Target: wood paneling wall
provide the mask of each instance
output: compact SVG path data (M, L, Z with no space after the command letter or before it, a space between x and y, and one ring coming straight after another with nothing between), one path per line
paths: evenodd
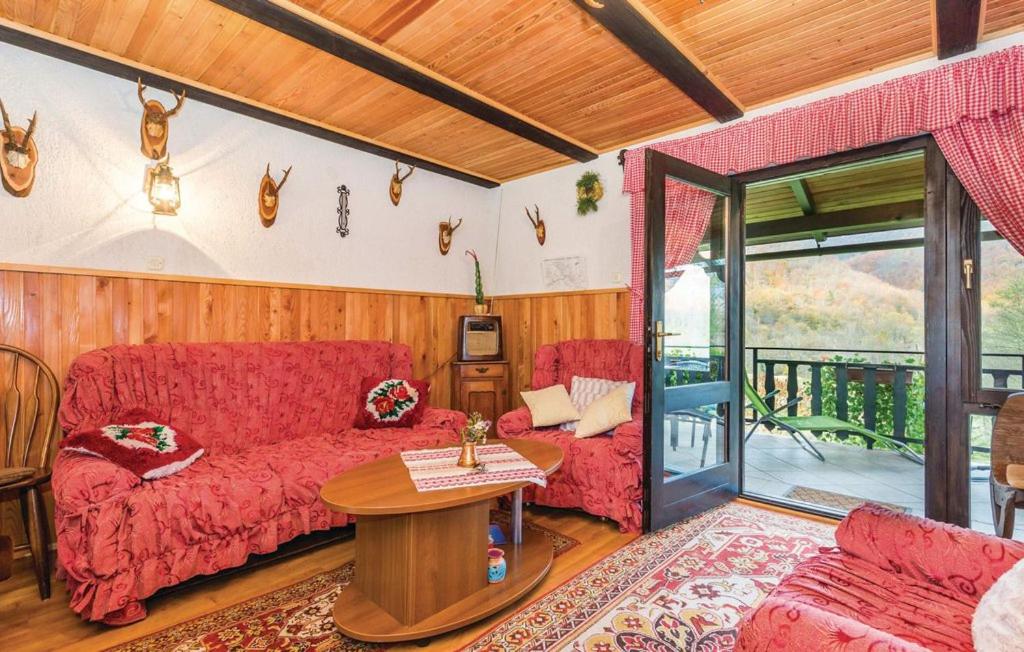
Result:
M62 381L70 364L79 353L117 343L314 340L343 339L380 339L408 344L413 350L414 376L432 381L431 404L441 407L451 406L450 362L455 356L457 316L471 312L471 296L375 291L103 272L9 266L0 266L0 342L24 348L40 356ZM521 405L519 390L529 388L536 346L576 338L628 338L629 294L624 289L575 293L500 297L493 300L493 310L504 317L506 351L510 362L512 405ZM11 534L19 545L25 542L17 502L8 500L0 506L0 532Z
M492 311L503 316L506 354L510 364L510 403L514 408L523 405L519 392L530 389L534 354L538 346L573 339L629 339L629 291L616 289L558 294L546 294L500 297L493 301Z

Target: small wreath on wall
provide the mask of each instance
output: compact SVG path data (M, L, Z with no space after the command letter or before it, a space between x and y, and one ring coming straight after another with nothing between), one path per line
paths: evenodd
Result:
M603 187L601 183L600 177L596 172L590 171L586 171L576 183L577 193L577 211L580 216L584 216L587 214L598 210L598 202L603 196Z

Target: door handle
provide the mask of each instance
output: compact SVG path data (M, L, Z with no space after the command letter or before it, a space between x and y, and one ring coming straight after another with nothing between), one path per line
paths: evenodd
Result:
M964 276L965 289L972 290L972 279L974 271L974 263L973 259L967 258L962 261L963 272Z
M654 334L655 340L655 346L656 360L661 361L664 356L664 338L668 336L678 336L682 333L666 332L665 333L663 321L657 320Z

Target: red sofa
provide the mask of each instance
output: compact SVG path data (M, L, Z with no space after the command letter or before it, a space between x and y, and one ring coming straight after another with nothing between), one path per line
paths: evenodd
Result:
M58 576L67 579L71 609L87 619L121 625L146 617L143 600L161 588L244 563L251 554L266 553L298 535L345 525L353 519L329 510L319 501L319 488L331 476L369 460L395 452L456 442L466 416L452 411L428 408L422 423L413 428L362 430L352 429L361 379L371 375L410 377L412 370L410 348L385 342L344 342L119 345L78 356L69 371L59 417L65 432L108 424L111 413L124 408L143 407L201 442L207 453L183 472L148 482L103 459L62 450L55 461L52 478L58 550Z
M853 652L883 650L887 652L972 651L971 620L979 600L998 578L1024 556L1024 544L867 504L851 512L838 526L835 548L822 550L820 554L799 564L757 608L746 614L739 624L737 652L788 650Z
M616 428L612 434L576 439L573 431L563 431L555 427L533 429L529 409L522 407L499 417L496 432L500 438L535 439L557 444L563 451L564 460L560 470L550 477L546 488L531 488L524 490L524 499L542 505L583 509L588 513L617 520L621 530L637 532L642 528L643 381L644 371L643 347L625 341L615 340L575 340L539 347L535 355L532 388L540 389L560 383L570 390L573 375L636 382L633 400L633 420Z

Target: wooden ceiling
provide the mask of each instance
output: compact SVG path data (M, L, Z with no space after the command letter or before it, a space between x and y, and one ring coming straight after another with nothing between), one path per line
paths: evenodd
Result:
M510 180L713 120L689 94L647 62L659 63L594 18L600 10L580 6L588 0L95 0L0 0L0 38L98 67L109 60L107 71L126 77L138 74L157 88L189 87L206 102L223 96L232 108L351 144L487 185ZM935 55L937 45L934 0L652 0L602 0L607 5L628 4L627 9L658 31L674 50L653 55L681 57L742 111L912 60ZM986 39L1024 28L1024 0L987 0L976 37Z

